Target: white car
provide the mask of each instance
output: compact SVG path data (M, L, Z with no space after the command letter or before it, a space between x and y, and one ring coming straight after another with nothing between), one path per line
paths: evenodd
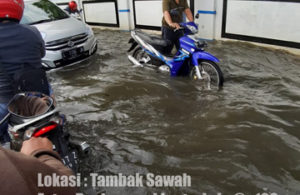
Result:
M42 64L46 69L50 69L68 65L72 65L80 62L86 59L95 53L97 49L97 41L95 38L91 27L73 17L70 16L53 3L47 0L25 0L25 7L22 19L20 23L32 25L38 28L45 42L46 54L42 60Z

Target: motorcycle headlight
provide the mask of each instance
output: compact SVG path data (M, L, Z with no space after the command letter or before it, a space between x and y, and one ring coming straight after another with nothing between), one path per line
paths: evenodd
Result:
M194 34L198 33L198 29L194 26L190 25L187 25L187 28Z
M207 47L207 43L204 41L199 41L201 40L197 41L196 40L195 44L198 49L204 50L205 47Z

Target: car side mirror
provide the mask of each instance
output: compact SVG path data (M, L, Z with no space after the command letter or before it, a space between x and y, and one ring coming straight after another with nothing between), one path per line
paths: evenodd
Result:
M195 17L197 20L199 17L199 13L197 13Z

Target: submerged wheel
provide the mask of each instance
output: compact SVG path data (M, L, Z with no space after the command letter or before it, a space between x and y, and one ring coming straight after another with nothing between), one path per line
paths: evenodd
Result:
M133 53L133 57L142 64L148 64L158 66L165 64L163 62L151 56L146 52L142 50L143 49L139 47L139 48L136 49Z
M143 48L137 48L133 53L133 57L139 62L142 64L148 63L146 64L152 64L150 55L146 52L141 49Z
M209 89L218 89L223 86L224 78L223 79L223 74L221 70L217 64L211 61L201 61L201 63L199 63L199 70L201 75L203 79L201 81L203 84L203 86ZM193 67L190 73L190 77L195 80L198 80L198 78L196 74L196 70L195 67Z

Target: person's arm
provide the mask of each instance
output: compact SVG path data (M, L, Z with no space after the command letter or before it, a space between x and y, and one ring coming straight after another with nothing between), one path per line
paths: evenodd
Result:
M55 152L53 150L53 146L50 140L46 138L40 138L42 137L34 138L34 137L26 141L24 141L20 152L26 155L35 157L41 162L53 168L63 175L73 175L73 174L72 170L66 167L61 161L59 155Z
M177 23L174 23L171 18L169 11L164 11L164 16L165 20L169 26L175 28L175 29L179 29L180 27L181 26Z
M178 23L174 23L171 18L171 16L169 12L170 8L169 6L170 2L170 0L163 0L162 4L163 12L163 16L167 24L171 27L176 29L180 28L180 25Z
M45 46L45 42L42 36L42 33L34 26L30 26L30 28L35 34L36 35L40 45L41 58L43 58L45 56L46 52Z
M21 152L17 152L10 150L3 149L0 145L0 172L1 176L0 180L2 185L0 189L0 194L67 194L74 195L79 192L79 186L69 186L63 187L59 185L57 186L53 185L48 187L44 185L44 176L51 176L55 174L59 176L69 176L74 175L72 171L68 168L63 165L59 159L60 158L58 154L52 150L52 143L46 138L32 138L25 142L22 147ZM61 185L63 181L60 180L59 182Z
M46 54L46 52L45 43L43 39L41 41L41 55L42 59Z
M191 22L195 21L194 20L194 18L190 8L186 8L184 11L184 12L186 15L187 19Z
M50 156L49 153L50 152L40 151L35 151L37 152L30 154L33 156L37 157L39 161L53 168L62 175L72 175L74 174L72 170L65 166L61 161L59 157L60 156L55 156L55 158L52 152Z

